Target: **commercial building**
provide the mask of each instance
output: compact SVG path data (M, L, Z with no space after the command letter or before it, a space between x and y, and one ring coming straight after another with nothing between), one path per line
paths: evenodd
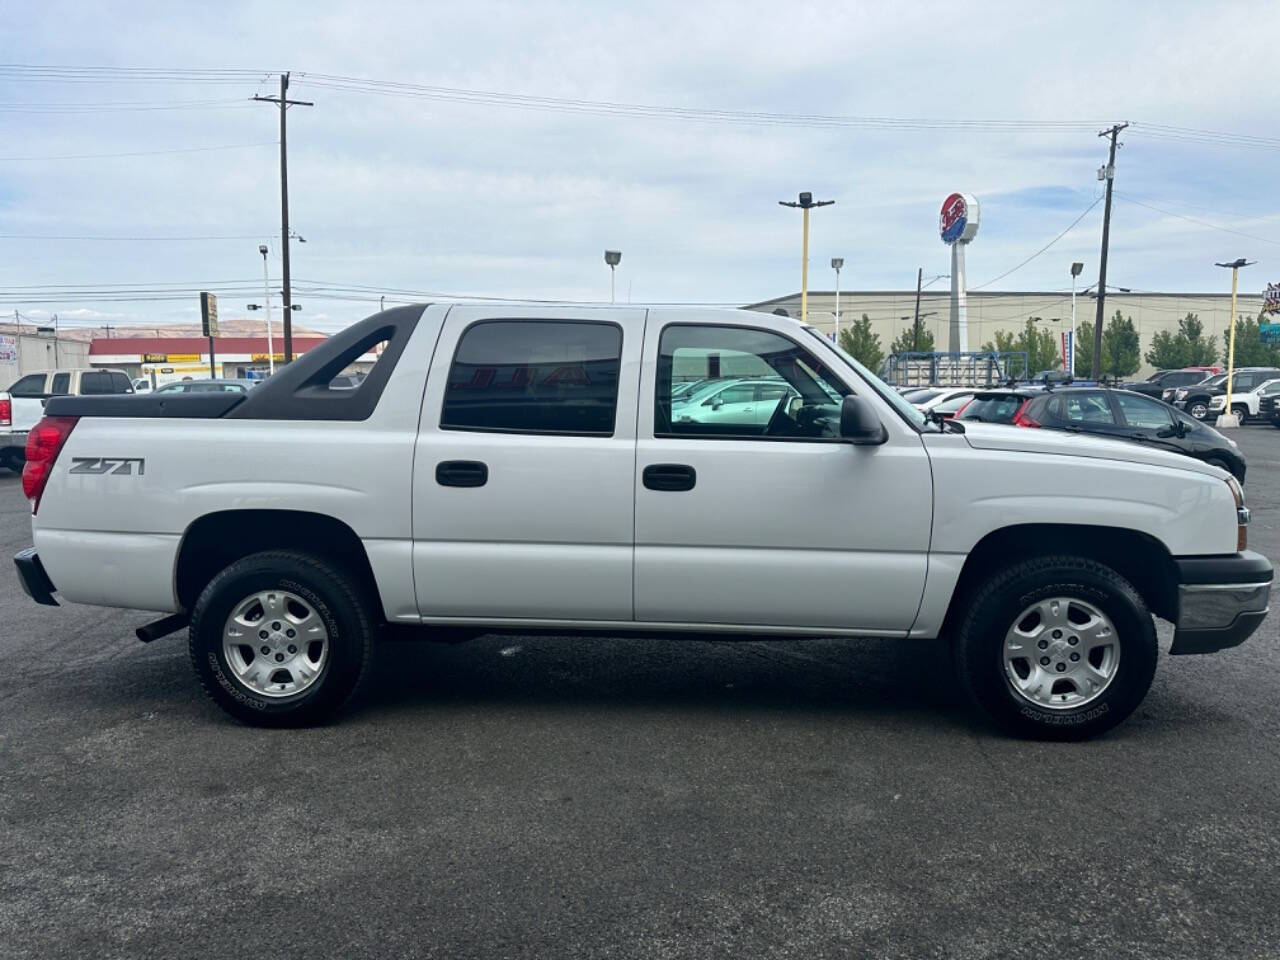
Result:
M133 378L148 377L156 384L184 378L202 378L210 376L209 339L198 337L96 337L89 346L88 365L123 369ZM270 368L267 337L232 337L218 337L214 343L214 371L217 377L257 379L267 376ZM293 341L294 356L300 356L325 342L325 336L294 336ZM376 354L371 352L352 365L352 371L367 371L376 360ZM275 365L283 364L282 341L278 337L273 340Z
M29 324L20 329L14 325L0 326L0 390L5 389L25 374L60 368L81 368L89 366L88 357L88 345L85 341L63 338L51 333L35 333Z
M1161 330L1177 331L1178 321L1190 313L1196 314L1204 326L1204 336L1215 336L1220 351L1225 341L1230 311L1230 294L1108 291L1104 304L1107 321L1119 310L1135 322L1143 355L1150 348L1152 338ZM998 292L970 291L967 295L969 342L971 351L994 339L997 331L1019 332L1030 318L1055 334L1071 326L1071 291L1060 291ZM916 299L915 289L895 291L840 291L840 310L842 326L867 314L886 354L891 343L904 331L912 328ZM920 303L923 327L933 333L936 349L946 349L950 299L949 289L922 291ZM808 292L809 323L829 334L835 327L835 291ZM797 293L750 305L746 309L768 312L782 310L799 319L801 296ZM1262 296L1258 294L1237 296L1237 314L1243 318L1256 318L1262 307ZM1096 300L1090 295L1076 295L1076 323L1095 321ZM1138 374L1144 376L1153 369L1144 360Z

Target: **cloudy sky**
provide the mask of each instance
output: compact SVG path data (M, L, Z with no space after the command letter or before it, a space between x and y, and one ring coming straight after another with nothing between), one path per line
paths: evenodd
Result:
M1280 20L1277 3L935 3L323 3L45 3L0 10L0 60L9 65L156 68L155 80L98 71L58 80L28 69L0 68L0 311L79 324L185 322L197 313L194 290L220 290L225 315L262 296L259 242L269 243L272 287L279 287L278 113L247 98L279 92L276 72L294 70L291 95L316 104L289 112L291 224L308 242L292 247L299 321L332 331L368 313L383 291L390 301L446 295L608 300L604 247L620 248L619 300L747 303L799 289L800 214L776 204L804 189L837 204L813 215L811 284L831 287L830 256L845 257L842 287L899 290L950 268L937 232L938 206L952 189L980 197L983 226L968 255L971 288L1056 290L1069 287L1068 263L1083 259L1086 280L1096 276L1102 212L1096 169L1106 158L1100 128L1128 119L1118 163L1109 281L1140 290L1223 290L1226 277L1211 262L1244 255L1261 263L1244 281L1249 290L1280 277L1280 88L1269 74ZM1046 245L1084 213L1077 226L1019 270L995 280ZM864 122L848 117L986 122L975 124ZM195 83L189 71L242 71ZM320 76L376 81L372 88Z

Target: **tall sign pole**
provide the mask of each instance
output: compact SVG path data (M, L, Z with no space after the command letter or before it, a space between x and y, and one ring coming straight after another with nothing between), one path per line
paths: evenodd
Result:
M919 352L920 322L920 305L922 286L922 267L918 267L917 286L913 324L913 352Z
M279 108L280 134L280 179L281 183L282 247L283 315L284 363L289 363L293 359L291 316L292 311L290 263L290 239L287 170L287 110L289 106L314 106L312 102L286 99L290 76L288 72L280 74L280 94L278 98L255 96L254 100L277 104Z
M1099 171L1099 179L1106 180L1102 241L1095 322L1091 378L1096 381L1100 378L1102 355L1102 337L1105 308L1106 280L1109 243L1109 231L1118 133L1130 125L1127 123L1113 125L1110 129L1099 132L1099 137L1110 137L1109 159L1106 167Z
M979 225L979 205L977 199L970 194L954 193L947 197L943 204L940 216L939 229L941 240L951 247L951 299L948 353L968 352L965 264L965 249L975 236Z
M215 339L218 335L217 295L203 291L200 295L202 322L202 333L208 338L210 363L210 379L216 378Z

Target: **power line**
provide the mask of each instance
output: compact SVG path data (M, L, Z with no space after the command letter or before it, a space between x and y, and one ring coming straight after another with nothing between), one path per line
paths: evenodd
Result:
M1247 233L1167 210L1122 194L1117 194L1121 199L1133 204L1207 228L1212 229L1269 244L1280 246L1280 241Z
M1066 228L1041 248L1009 270L984 283L969 287L970 290L977 290L990 285L1012 274L1048 250L1081 222L1088 213L1092 211L1103 198L1098 197Z
M0 234L0 240L47 241L91 241L134 242L179 242L245 240L260 239L270 234L270 230L246 235L166 236L112 236L90 235L45 235L23 234Z

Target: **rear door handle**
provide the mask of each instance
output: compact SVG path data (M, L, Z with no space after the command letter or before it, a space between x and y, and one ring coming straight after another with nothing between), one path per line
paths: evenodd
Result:
M436 468L435 474L437 483L442 486L465 487L481 487L487 483L488 473L487 465L483 462L463 460L441 461Z
M643 484L646 488L657 491L681 492L693 489L696 482L696 471L692 466L680 464L652 464L644 468L642 475Z

